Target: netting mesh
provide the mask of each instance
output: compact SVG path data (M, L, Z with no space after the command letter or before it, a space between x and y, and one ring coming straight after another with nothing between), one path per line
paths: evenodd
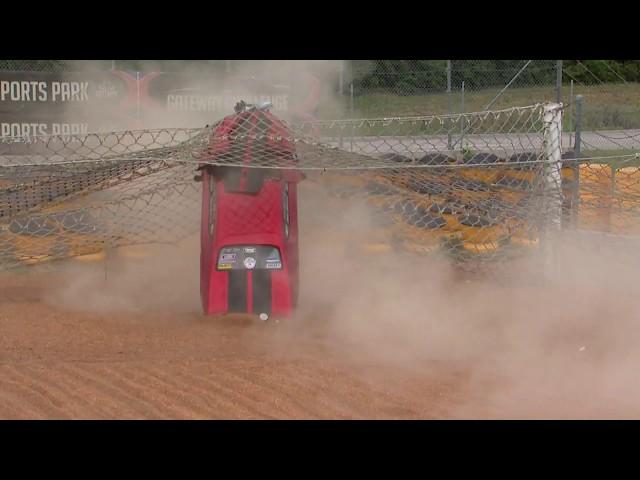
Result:
M46 260L94 253L113 247L143 243L174 242L198 229L200 189L193 181L193 167L173 160L174 149L201 131L174 129L134 132L126 132L101 135L24 137L4 139L0 161L0 269Z
M325 206L338 212L353 203L364 204L369 220L363 241L373 250L381 245L421 254L438 254L467 265L506 259L537 249L549 228L575 224L585 228L633 231L640 194L638 167L628 162L613 166L573 159L569 153L561 154L560 106L538 105L461 115L425 116L312 122L274 128L274 117L255 109L201 129L170 129L83 135L3 138L0 144L0 268L96 252L108 248L139 243L174 242L200 230L200 185L193 180L199 166L257 169L265 178L281 176L285 171L300 170L306 175L301 194L320 191L332 199ZM607 181L615 178L613 189Z

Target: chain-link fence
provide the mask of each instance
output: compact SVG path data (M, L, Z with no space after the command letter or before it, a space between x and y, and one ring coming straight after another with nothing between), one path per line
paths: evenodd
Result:
M303 195L319 197L312 203L337 218L352 208L361 208L363 223L336 234L347 244L364 249L427 255L468 268L501 266L534 256L555 242L548 233L585 232L632 236L634 244L615 242L615 251L636 251L640 230L640 132L637 76L604 63L601 70L584 61L442 61L376 61L322 62L312 65L325 87L313 120L302 118L287 125L288 132L276 135L258 118L220 135L219 124L195 129L173 128L88 134L55 135L15 133L0 138L0 270L27 264L99 252L110 248L143 243L175 242L200 229L201 187L193 181L198 167L227 169L233 177L249 163L248 182L277 181L292 172L304 171ZM184 62L102 61L90 63L96 71L149 69L223 75L239 73L261 76L273 73L273 62L224 61ZM74 61L0 61L0 70L56 73L86 71L88 66ZM295 71L295 62L281 61L278 71ZM614 248L614 242L597 243L599 256L604 246ZM541 101L564 102L564 110ZM138 83L141 76L128 75Z
M568 130L582 133L582 144L580 148L584 156L596 155L604 153L613 154L618 152L622 154L640 150L640 104L638 100L640 92L640 83L636 80L628 81L621 75L610 77L607 82L600 79L597 74L583 62L578 61L574 70L565 69L565 89L571 102L568 114ZM579 71L588 77L578 77ZM607 67L606 61L601 61Z
M562 102L571 106L565 114L564 131L576 131L575 95L583 95L582 127L584 131L625 131L627 135L637 135L640 130L640 61L584 60L364 60L330 61L200 60L0 60L0 71L66 72L123 70L144 73L152 71L177 72L196 75L225 75L239 73L260 76L279 75L278 81L285 80L295 83L298 66L303 64L319 76L324 88L324 97L314 113L320 118L328 119L463 113L506 108L548 101ZM608 150L608 139L621 135L602 133L587 141L583 150Z
M506 61L486 60L373 60L344 62L338 92L343 104L341 115L367 117L371 116L412 115L428 112L439 113L460 113L530 104L542 101L562 102L569 106L565 116L564 131L574 133L578 127L589 134L583 136L583 153L606 150L627 150L640 147L640 104L637 100L640 95L640 73L637 61L620 62L608 60L510 60ZM575 101L576 95L583 95L581 120L576 120ZM570 135L567 140L573 145L575 135Z
M516 258L536 250L546 229L560 227L563 208L561 194L560 108L553 105L538 105L473 114L308 122L291 128L259 111L249 111L208 128L190 130L170 129L99 135L45 136L28 143L5 143L0 159L0 173L6 184L0 195L0 268L76 255L129 244L176 240L197 230L198 192L192 180L197 168L223 169L231 184L244 168L249 183L273 182L302 170L307 176L306 188L326 194L324 208L333 209L336 217L346 208L362 205L370 221L358 240L346 231L345 243L385 244L391 249L446 258L465 266ZM465 152L448 150L449 134L466 128ZM352 132L352 146L340 141L342 131Z
M337 216L353 205L364 205L368 224L357 239L354 232L346 232L345 243L360 241L368 248L386 247L419 254L433 254L465 266L495 264L536 252L549 231L572 225L584 230L637 235L640 231L640 168L635 154L584 158L580 156L581 138L576 139L577 150L562 148L561 110L552 103L475 113L316 121L305 122L273 132L273 121L249 112L244 122L225 120L223 129L219 124L202 129L167 129L101 134L25 137L15 137L0 146L0 269L43 260L73 256L131 244L175 241L198 230L199 189L193 181L197 167L230 169L237 172L246 167L249 182L277 181L289 172L301 170L307 175L306 189L326 194L319 208L330 209Z
M469 60L445 60L439 61L427 60L393 61L347 61L342 79L348 86L349 94L353 88L354 110L369 114L369 108L376 108L375 102L382 103L377 108L384 108L384 96L411 97L411 102L403 101L399 107L426 109L436 114L484 111L493 107L502 108L557 99L557 70L562 66L555 60L491 61ZM343 85L340 90L346 90Z
M606 156L611 173L609 180L615 184L617 165L623 162L627 169L629 160L640 150L640 68L637 61L579 60L354 60L305 62L305 66L314 70L323 83L323 96L314 114L320 119L407 117L460 114L529 105L545 101L562 101L565 105L562 142L563 151L572 150L577 157L584 159ZM114 69L140 71L160 71L204 74L232 74L240 72L259 76L282 71L295 71L300 61L247 61L231 60L185 61L104 60L96 61L42 60L0 60L0 71L34 71L54 73L92 70L105 71ZM332 132L339 147L351 151L357 147L363 134L361 128L346 124ZM445 150L465 155L467 126L460 120L454 129L446 129ZM426 136L430 132L422 131L416 134Z
M114 61L108 60L93 60L89 61L67 60L0 60L0 71L17 72L37 72L56 73L92 70L101 71L105 71L111 69L115 69L115 65Z
M172 72L187 72L192 74L223 73L230 73L242 71L257 73L274 67L274 61L207 60L198 61L188 60L0 60L0 71L29 72L45 72L50 73L69 72L104 71L115 70L134 71L145 73L153 71ZM290 61L279 61L280 66Z

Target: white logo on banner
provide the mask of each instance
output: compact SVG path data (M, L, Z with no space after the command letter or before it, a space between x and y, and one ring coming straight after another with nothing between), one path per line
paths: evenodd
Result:
M89 82L77 82L75 81L63 82L54 81L49 83L42 81L16 81L0 80L0 101L5 102L45 102L50 100L52 102L84 102L88 101L88 88Z

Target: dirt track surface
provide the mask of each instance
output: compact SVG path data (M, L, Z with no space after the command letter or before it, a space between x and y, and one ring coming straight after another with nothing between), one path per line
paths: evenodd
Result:
M30 273L3 277L0 287L0 418L74 418L444 418L459 396L464 383L464 372L454 373L443 379L433 371L415 375L378 361L350 356L349 344L331 345L321 330L312 333L313 319L304 320L305 327L293 320L263 323L243 317L205 318L197 311L181 313L107 313L81 312L48 303L46 293L57 275L48 273L35 276Z
M144 247L109 253L106 261L84 262L73 260L28 267L22 271L0 272L0 418L124 418L233 419L256 418L316 419L411 418L452 418L462 399L467 400L468 368L440 364L437 358L413 355L404 359L405 344L402 335L396 346L389 347L388 322L395 322L394 316L378 315L369 307L371 272L361 271L363 260L342 248L345 237L322 236L337 220L335 212L328 212L305 204L308 225L301 243L302 266L301 307L294 318L263 321L240 316L206 317L201 314L199 298L199 240L197 235L176 247ZM348 306L364 302L363 314L352 315ZM383 322L372 329L367 324Z
M114 419L269 419L614 418L640 418L637 366L640 362L639 297L636 267L625 273L608 259L594 271L585 267L596 257L581 257L559 269L565 274L551 286L521 274L507 283L461 277L422 258L378 255L372 257L343 249L339 240L315 234L302 243L301 307L294 318L263 322L243 316L211 317L201 316L198 294L198 238L178 247L111 253L105 262L57 262L0 275L0 419Z

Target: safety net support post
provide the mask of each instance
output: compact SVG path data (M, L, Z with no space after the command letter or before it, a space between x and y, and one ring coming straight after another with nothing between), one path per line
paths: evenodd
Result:
M545 156L542 182L543 196L542 245L546 268L549 273L553 273L556 265L554 257L555 250L552 246L562 227L562 218L563 198L561 169L562 165L562 103L548 103L544 105L543 120L544 127L543 134L543 141Z

